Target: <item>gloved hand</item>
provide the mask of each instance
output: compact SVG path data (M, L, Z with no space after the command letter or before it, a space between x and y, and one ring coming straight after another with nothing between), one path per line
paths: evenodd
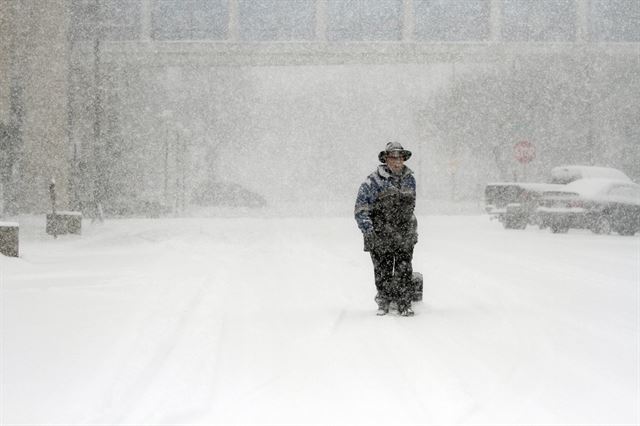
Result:
M375 246L375 235L373 232L363 233L364 239L364 251L369 252L373 250Z

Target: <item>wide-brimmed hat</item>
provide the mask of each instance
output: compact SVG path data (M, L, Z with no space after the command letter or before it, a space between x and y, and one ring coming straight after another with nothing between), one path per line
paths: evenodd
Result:
M402 157L405 161L409 159L412 155L411 151L405 150L401 144L397 142L388 142L386 145L385 150L381 151L378 156L379 161L383 163L386 162L386 159L389 154L396 154Z

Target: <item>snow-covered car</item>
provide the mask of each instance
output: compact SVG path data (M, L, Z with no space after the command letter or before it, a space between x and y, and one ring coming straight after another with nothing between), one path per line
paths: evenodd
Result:
M607 167L576 165L562 165L552 169L547 183L527 182L500 182L488 183L485 188L485 210L493 218L497 218L506 229L525 229L528 224L543 226L537 214L537 208L543 193L549 191L562 191L565 185L580 179L603 178L631 182L630 178L623 172L613 168Z
M540 183L518 182L497 182L495 183L488 183L485 188L485 211L493 218L497 218L503 225L507 229L525 229L527 225L538 223L535 213L538 206L539 199L544 192L563 187L563 185Z
M640 185L627 180L609 179L587 179L578 180L566 185L560 190L547 191L543 193L537 213L542 226L548 226L553 233L566 232L571 228L580 229L589 229L598 234L608 234L614 231L622 235L633 235L640 230Z
M565 165L561 166L555 167L551 170L551 184L567 184L580 179L591 178L598 178L631 181L631 179L623 172L617 169L609 167L575 165L574 165Z

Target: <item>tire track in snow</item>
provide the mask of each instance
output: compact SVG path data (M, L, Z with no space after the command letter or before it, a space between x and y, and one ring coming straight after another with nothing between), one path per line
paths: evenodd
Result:
M158 306L148 306L145 314L140 316L136 322L138 326L130 335L123 347L128 349L127 353L120 354L121 359L118 365L114 369L111 377L119 380L104 392L108 399L94 412L101 413L97 418L92 419L91 423L103 423L102 417L108 422L125 423L132 412L140 408L140 402L165 368L173 355L179 349L179 342L185 337L185 332L206 301L208 287L204 284L211 280L207 275L198 280L195 291L180 309L181 315L176 319L172 320L170 327L157 341L152 341L147 343L152 349L152 355L144 357L142 366L136 365L140 360L140 350L145 341L145 337L149 335L146 329L156 324L159 315L167 314L164 310L160 312L148 312ZM119 378L130 373L125 384L120 382Z

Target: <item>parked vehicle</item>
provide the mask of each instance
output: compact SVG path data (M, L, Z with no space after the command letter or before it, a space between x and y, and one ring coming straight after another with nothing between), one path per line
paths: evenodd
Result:
M192 202L197 205L204 206L223 206L238 207L261 208L267 205L265 198L259 194L247 189L236 183L230 182L205 182L195 190L192 198Z
M528 224L537 224L537 220L535 216L535 211L538 206L538 201L543 192L555 189L561 189L562 185L535 183L501 182L499 183L488 183L485 188L485 209L490 216L499 220L506 229L525 229Z
M549 227L553 233L563 233L572 228L589 229L598 234L608 234L614 231L622 235L633 235L640 230L640 185L626 180L604 179L581 179L566 185L560 190L545 191L540 200L540 205L537 209L538 216L543 225Z
M545 224L538 217L537 210L542 193L556 190L561 191L566 184L582 179L606 178L632 182L621 170L605 167L573 165L564 165L552 169L548 183L517 182L499 182L487 184L485 188L485 209L489 215L499 220L506 229L525 229L527 225L538 225L544 228Z
M139 199L133 196L129 197L122 196L114 199L108 200L104 205L104 214L109 217L139 217L158 218L167 215L171 212L171 208L157 201L153 200Z

